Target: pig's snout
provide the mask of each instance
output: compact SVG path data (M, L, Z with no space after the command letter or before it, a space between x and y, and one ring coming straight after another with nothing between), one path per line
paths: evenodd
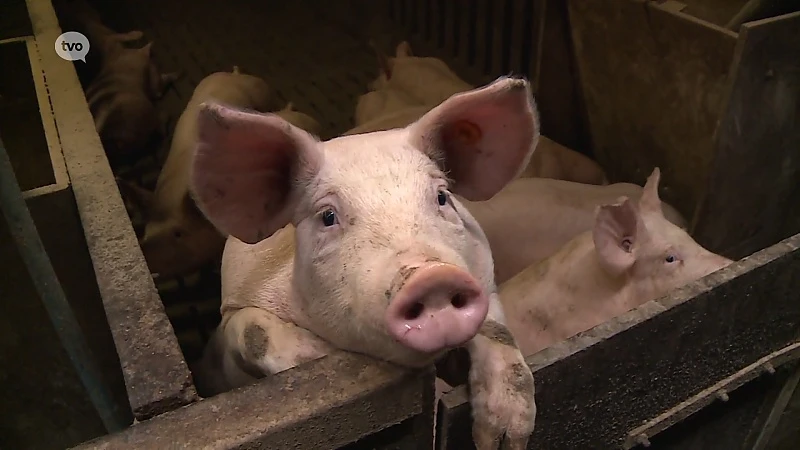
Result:
M436 263L419 267L407 278L393 298L386 312L385 321L391 335L401 343L419 352L432 353L463 344L476 335L488 312L489 304L488 297L473 276L464 270L451 264Z

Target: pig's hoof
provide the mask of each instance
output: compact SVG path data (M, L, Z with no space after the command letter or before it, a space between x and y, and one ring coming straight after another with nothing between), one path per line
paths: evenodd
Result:
M478 383L480 390L473 392L472 404L473 416L473 438L477 450L496 450L500 449L519 450L525 449L534 428L536 409L534 398L533 375L523 362L508 364L503 371L487 379L486 383Z

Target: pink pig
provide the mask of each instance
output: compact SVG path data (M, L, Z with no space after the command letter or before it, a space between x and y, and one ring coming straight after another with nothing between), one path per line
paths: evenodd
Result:
M472 433L478 450L497 449L503 436L513 449L524 449L533 430L535 414L533 377L506 326L502 307L497 298L490 247L479 225L453 194L475 201L490 199L525 167L538 141L538 120L528 81L504 77L482 88L455 95L405 128L320 141L274 115L260 115L209 103L199 113L199 139L192 170L192 189L199 208L228 238L222 264L222 322L206 352L205 366L222 371L220 384L235 385L323 355L331 347L362 353L409 367L428 366L450 348L465 346L470 353L472 365L469 377L474 424Z
M638 201L644 189L640 186L628 183L617 183L603 186L586 184L546 178L518 178L510 183L489 201L471 202L465 199L459 199L478 222L488 239L494 259L496 284L502 284L527 267L556 253L568 242L578 235L592 229L594 224L594 213L597 206L613 202L622 195ZM662 203L662 208L666 219L683 228L687 226L684 218L670 204Z
M688 233L665 218L658 192L660 173L657 167L648 180L637 206L632 200L622 196L620 203L600 206L597 211L594 228L578 236L549 258L528 267L500 287L500 297L508 318L508 325L526 356L611 319L670 291L705 276L730 264L731 260L710 252L694 241Z

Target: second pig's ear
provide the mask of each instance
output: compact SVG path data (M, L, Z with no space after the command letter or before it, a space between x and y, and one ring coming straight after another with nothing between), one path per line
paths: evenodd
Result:
M407 41L403 41L399 43L396 49L396 57L402 58L403 57L413 57L414 55L410 45Z
M525 169L539 141L539 121L529 82L524 79L503 77L484 87L453 95L407 128L411 145L426 154L443 168L454 181L453 192L471 201L488 200Z
M386 76L386 80L390 79L392 74L392 70L394 63L394 58L389 57L380 49L378 45L374 40L370 40L369 44L375 52L379 67L382 75Z
M191 166L191 190L198 207L223 235L231 235L246 243L253 244L266 238L289 223L299 195L293 187L296 180L305 178L317 172L322 158L319 142L306 132L290 124L276 115L242 111L214 103L204 103L198 114L198 140Z
M645 231L639 212L633 202L627 198L623 198L620 203L601 206L597 209L594 228L592 234L596 252L600 263L606 271L613 275L618 276L631 268L636 260L636 249L645 237Z
M147 56L147 58L151 58L152 56L152 46L153 44L154 43L150 42L145 45L138 50L143 54Z
M644 211L654 213L662 213L662 206L658 191L660 180L660 169L656 166L646 182L639 203L640 208Z

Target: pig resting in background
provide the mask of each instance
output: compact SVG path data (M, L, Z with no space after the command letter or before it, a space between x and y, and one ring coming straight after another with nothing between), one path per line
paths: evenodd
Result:
M584 155L560 144L542 135L536 151L527 167L520 176L522 177L555 179L595 185L607 185L609 182L603 170L596 162Z
M257 115L210 104L200 111L199 140L192 171L192 189L199 208L228 237L222 263L222 322L208 346L201 367L216 369L219 385L234 386L324 355L330 346L361 353L409 367L428 366L449 348L466 346L473 361L469 375L475 444L479 450L497 449L503 437L511 448L524 449L533 428L535 413L533 377L505 324L503 311L496 294L490 248L479 225L452 193L477 201L489 199L525 167L536 144L538 132L535 107L527 80L503 78L482 88L455 95L406 128L320 141L273 115Z
M86 98L105 151L111 163L115 165L133 160L146 152L155 150L160 139L164 137L165 119L156 109L154 101L161 97L168 85L178 77L177 73L161 74L151 56L152 42L141 48L128 48L123 44L142 38L142 32L137 30L125 33L116 33L100 22L99 15L83 2L77 2L80 7L74 14L90 42L90 53L94 53L100 64L99 74L91 81L85 92Z
M369 86L370 91L359 97L355 111L355 128L346 134L358 134L362 132L404 127L455 93L466 91L475 88L462 80L441 60L436 58L414 56L409 43L404 41L397 46L395 57L388 57L376 49L381 73ZM604 172L596 162L582 154L559 144L543 136L528 166L521 176L559 179L589 184L609 184Z
M733 261L708 251L695 242L686 231L665 219L658 193L660 173L657 167L648 179L638 203L624 196L618 203L599 206L593 230L581 234L548 259L531 266L500 286L500 298L508 318L507 323L525 355L533 354L555 343L598 325L682 286L729 265Z
M479 223L490 244L494 261L496 283L502 284L527 267L554 254L566 243L581 233L591 230L594 224L595 209L600 205L612 203L622 195L637 201L642 195L643 188L635 184L619 183L601 186L544 178L517 178L510 183L489 201L472 202L462 198L458 198ZM678 227L687 228L687 223L677 210L668 204L662 202L661 207L666 218Z
M199 82L177 122L173 135L170 149L157 181L155 191L151 192L127 182L120 183L120 189L139 206L145 217L146 225L140 244L150 271L161 278L170 278L187 274L220 257L226 239L205 218L197 208L189 192L190 169L193 151L197 144L198 126L198 112L205 101L215 101L236 107L259 111L267 111L275 107L273 95L267 83L261 78L240 72L237 66L230 72L217 72L209 75Z

